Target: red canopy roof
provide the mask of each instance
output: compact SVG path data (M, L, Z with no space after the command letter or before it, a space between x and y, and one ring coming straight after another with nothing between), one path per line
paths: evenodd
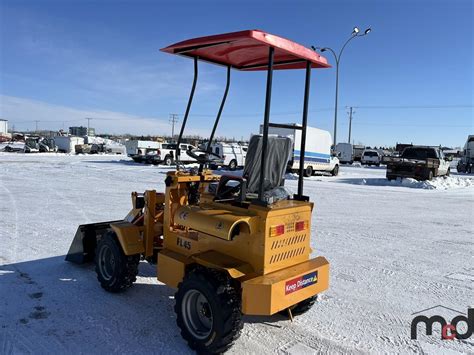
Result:
M199 59L222 65L229 65L238 70L267 70L269 47L275 48L274 57L274 69L302 69L306 67L306 61L312 62L312 68L326 68L330 67L326 59L318 53L297 43L291 41L287 39L258 30L247 30L242 31L210 36L202 37L179 42L162 49L164 52L192 57L199 57Z

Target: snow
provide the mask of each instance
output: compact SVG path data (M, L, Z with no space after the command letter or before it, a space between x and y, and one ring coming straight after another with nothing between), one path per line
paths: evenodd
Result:
M441 341L436 327L433 336L420 336L418 340L410 340L410 325L414 312L440 304L465 312L474 298L472 281L474 276L473 236L474 204L474 175L453 174L426 184L409 180L389 182L384 179L385 169L342 166L339 177L319 176L305 179L305 192L315 204L312 225L314 255L324 255L331 263L331 286L310 311L291 322L279 315L271 317L246 317L242 336L228 353L285 353L289 354L316 353L472 353L474 342L472 338L462 341ZM3 353L112 353L191 353L181 336L175 322L173 290L156 281L154 267L145 263L140 264L140 274L136 286L122 294L108 294L99 287L92 265L78 266L63 261L78 224L124 218L130 206L130 192L148 189L164 190L165 167L140 165L124 157L103 155L21 154L0 153L0 325L0 347ZM287 175L286 186L294 192L298 182Z
M437 177L430 181L419 181L412 178L408 178L400 179L389 181L385 178L362 178L353 182L353 183L361 185L384 186L396 186L413 188L430 189L444 189L444 190L462 187L467 187L474 186L474 179L469 179L451 176L447 177L443 176L444 177Z

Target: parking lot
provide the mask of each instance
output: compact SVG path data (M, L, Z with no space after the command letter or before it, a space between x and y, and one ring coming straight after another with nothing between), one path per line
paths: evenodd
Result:
M413 352L465 353L472 350L472 340L456 342L440 341L438 336L421 336L415 341L410 339L410 324L415 312L438 305L443 305L465 312L474 295L472 284L474 273L472 252L474 185L474 177L453 172L449 179L440 178L431 183L387 182L384 169L343 166L338 177L316 176L305 180L305 190L315 204L312 225L312 246L314 255L324 255L331 263L330 287L308 313L291 322L281 316L258 318L247 317L242 335L230 353L259 353L268 352L305 353L328 352L332 353ZM80 346L82 352L147 352L190 353L175 324L173 290L156 281L154 268L143 261L136 286L124 294L108 294L98 286L93 266L79 266L63 262L78 224L123 218L130 207L130 192L164 188L165 167L139 165L126 158L111 156L33 155L0 153L0 240L0 282L2 349L16 353L76 352ZM287 175L286 187L296 190L295 176Z

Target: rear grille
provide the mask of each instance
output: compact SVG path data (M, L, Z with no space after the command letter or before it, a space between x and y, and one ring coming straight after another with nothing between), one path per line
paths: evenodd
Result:
M306 239L306 234L299 234L301 235L297 235L285 238L278 239L273 241L271 246L271 250L279 249L284 247L291 246L295 244L303 243Z
M307 246L307 236L306 232L301 234L293 235L286 237L280 238L276 240L272 240L270 247L269 264L274 264L295 257L299 256L305 253Z
M303 254L306 248L304 247L299 247L301 248L292 249L285 252L277 253L272 255L269 263L272 264L277 263L281 261L295 257Z

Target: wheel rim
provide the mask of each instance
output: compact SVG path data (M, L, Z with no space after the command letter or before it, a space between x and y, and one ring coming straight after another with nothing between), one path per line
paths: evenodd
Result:
M184 323L189 332L197 339L204 339L208 337L212 330L213 324L213 317L211 308L208 299L198 290L194 289L187 291L183 298L182 305L181 304Z
M115 258L109 246L105 245L100 249L99 254L99 265L101 273L104 278L104 279L109 280L112 278L115 266Z

